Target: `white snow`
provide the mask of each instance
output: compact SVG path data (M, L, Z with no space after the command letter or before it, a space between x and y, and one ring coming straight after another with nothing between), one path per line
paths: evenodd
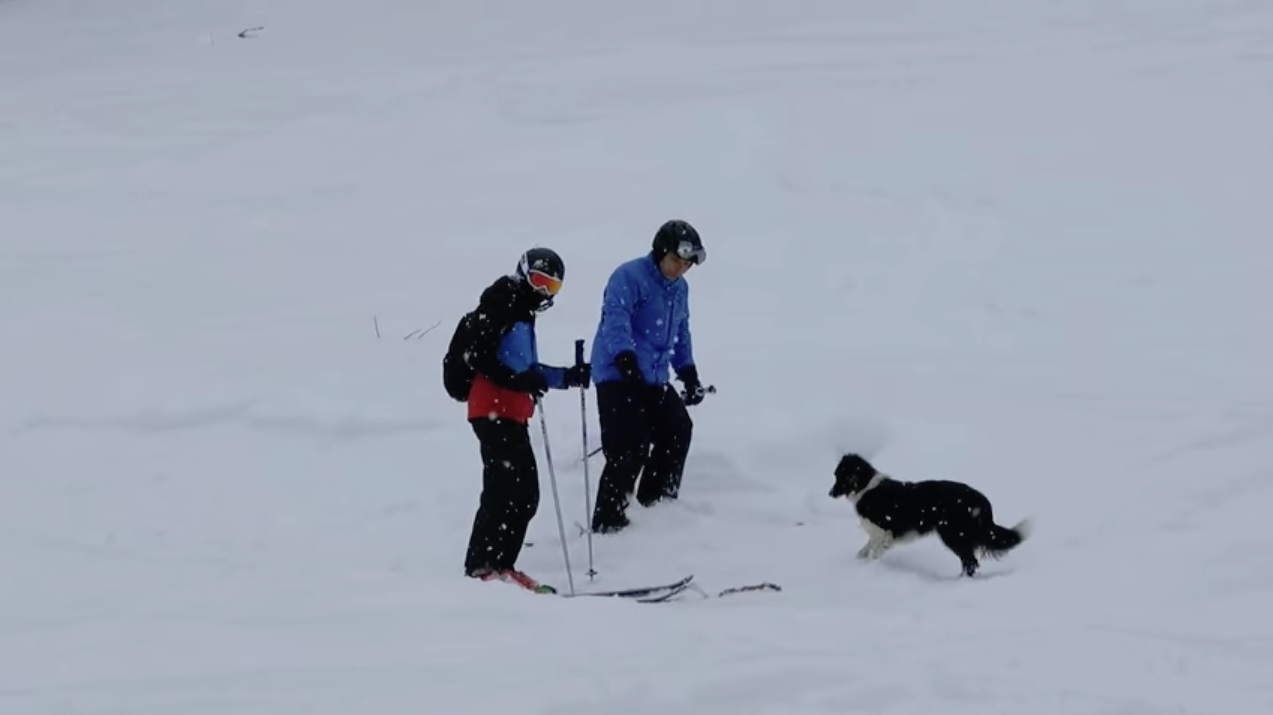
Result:
M1272 248L1273 4L1238 0L798 2L312 0L0 1L0 712L13 715L768 714L1256 715L1273 711L1273 428ZM596 580L587 577L579 391L552 393L545 411L576 589L664 582L692 572L704 592L769 580L784 591L655 604L542 596L462 578L463 552L481 484L477 445L460 406L442 392L439 361L456 318L530 245L549 244L567 260L566 288L538 327L543 360L569 363L576 337L592 341L603 284L612 267L645 251L656 226L675 215L700 228L711 259L690 272L692 327L702 377L720 390L694 409L695 437L680 502L632 513L633 529L594 539ZM837 457L858 449L895 477L968 480L992 497L1000 524L1034 519L1032 540L970 581L934 539L899 546L872 564L854 558L866 538L846 501L827 498ZM520 566L568 590L539 420L534 421L544 494ZM598 445L594 401L588 393L589 448Z

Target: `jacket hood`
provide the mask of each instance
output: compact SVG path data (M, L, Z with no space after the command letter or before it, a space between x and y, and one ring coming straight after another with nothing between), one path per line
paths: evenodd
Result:
M479 308L515 320L533 320L538 308L544 300L532 291L526 289L525 285L517 277L505 275L499 278L484 290L479 300Z

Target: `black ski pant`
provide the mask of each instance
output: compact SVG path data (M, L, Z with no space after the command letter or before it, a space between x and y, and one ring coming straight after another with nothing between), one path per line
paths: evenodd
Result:
M592 530L602 531L620 528L627 525L626 510L629 496L635 491L637 500L647 507L661 499L678 497L694 426L683 401L670 383L656 386L618 381L595 384L602 448L606 463L601 475L593 518Z
M540 496L537 466L527 425L514 420L479 418L469 420L479 441L483 470L483 484L478 507L473 523L465 561L465 571L469 576L482 569L513 569L521 550L529 523L537 511Z

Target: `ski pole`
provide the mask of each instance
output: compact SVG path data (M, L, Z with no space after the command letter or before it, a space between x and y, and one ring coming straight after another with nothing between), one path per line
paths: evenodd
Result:
M583 461L583 470L585 501L584 519L586 524L591 524L592 499L590 493L590 482L588 461L586 457ZM588 455L587 421L586 414L586 387L581 383L580 388L580 402L581 424L583 454ZM588 569L587 574L591 582L596 574L594 567L593 552L592 529L588 527L586 531L588 551ZM580 339L575 342L575 366L582 366L584 362L584 340Z
M535 402L539 409L545 452L545 457L549 473L550 480L565 565L571 595L574 595L575 591L572 572L562 516L559 497L549 442L549 438L547 429L542 400L536 398Z

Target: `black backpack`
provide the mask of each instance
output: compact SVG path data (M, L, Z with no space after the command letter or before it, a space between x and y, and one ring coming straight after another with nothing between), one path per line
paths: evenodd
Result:
M497 349L500 341L518 319L517 298L517 281L512 277L506 276L499 279L484 291L477 307L460 318L456 326L442 362L444 387L448 395L459 402L467 402L477 371L470 363L472 356L489 354Z
M476 341L476 333L474 323L474 312L470 312L461 317L457 324L442 363L443 371L443 385L448 395L459 402L466 402L472 387L476 372L468 362L469 354Z
M488 309L480 307L460 317L442 361L444 387L448 395L459 402L467 402L477 372L470 362L473 355L479 351L492 351L496 349L500 340L512 327L513 321L503 314L495 315Z

